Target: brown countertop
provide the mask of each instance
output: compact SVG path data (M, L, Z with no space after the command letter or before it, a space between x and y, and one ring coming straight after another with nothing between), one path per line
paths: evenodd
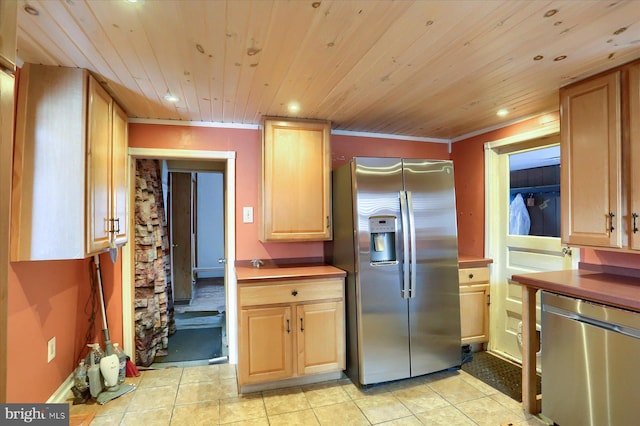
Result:
M493 262L492 259L473 256L467 255L459 255L458 258L459 268L465 268L484 267Z
M282 280L306 278L325 278L346 277L346 272L333 266L327 265L319 265L315 266L296 266L274 267L263 267L259 268L240 266L236 266L236 274L238 283L257 282L275 280Z
M640 311L640 278L583 270L568 270L517 275L513 275L512 279L526 286L537 289L579 298L636 311Z

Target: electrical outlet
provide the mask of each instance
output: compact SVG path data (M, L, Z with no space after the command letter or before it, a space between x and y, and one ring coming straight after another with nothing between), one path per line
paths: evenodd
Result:
M55 358L56 354L56 337L52 337L48 342L48 346L47 350L48 356L48 363L52 361Z

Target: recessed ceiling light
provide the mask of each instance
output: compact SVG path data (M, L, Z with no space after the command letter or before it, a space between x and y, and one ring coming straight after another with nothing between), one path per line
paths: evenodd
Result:
M179 101L179 98L175 95L170 92L170 91L166 91L168 92L164 95L164 99L169 102L175 103Z
M510 112L506 109L501 109L497 111L496 114L501 117L505 117Z
M295 102L292 102L288 104L288 111L292 113L296 113L300 111L300 106L299 104Z

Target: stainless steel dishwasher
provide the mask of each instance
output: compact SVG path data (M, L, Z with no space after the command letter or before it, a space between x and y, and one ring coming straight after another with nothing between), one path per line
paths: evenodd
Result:
M542 414L561 426L584 425L611 426L638 425L638 413L640 409L640 313L625 310L546 292L542 292Z

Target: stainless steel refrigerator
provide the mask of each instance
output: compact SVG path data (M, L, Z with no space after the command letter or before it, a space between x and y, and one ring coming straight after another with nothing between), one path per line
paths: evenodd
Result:
M354 383L365 385L412 377L461 366L461 355L457 236L453 167L451 161L437 160L356 157L348 164L338 168L333 173L334 238L327 252L332 264L347 271L346 295L347 309L347 373Z

